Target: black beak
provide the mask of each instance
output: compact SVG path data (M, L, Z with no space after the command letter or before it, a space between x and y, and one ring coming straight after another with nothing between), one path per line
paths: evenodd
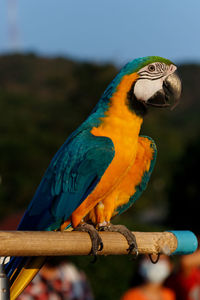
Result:
M170 107L170 105L172 110L178 103L181 93L181 83L180 79L176 73L173 73L166 78L163 83L163 88L160 90L149 99L146 103L147 105L157 107L169 107Z

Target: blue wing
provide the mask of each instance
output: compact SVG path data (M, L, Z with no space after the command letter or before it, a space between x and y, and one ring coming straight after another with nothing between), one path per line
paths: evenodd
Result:
M93 190L101 178L114 156L114 146L110 138L104 137L97 137L92 135L89 130L85 130L72 135L65 143L56 154L50 164L23 218L19 225L18 230L51 230L58 229L61 225Z

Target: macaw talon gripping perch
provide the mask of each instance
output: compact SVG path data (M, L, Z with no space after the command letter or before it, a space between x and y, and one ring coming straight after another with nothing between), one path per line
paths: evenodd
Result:
M127 250L129 254L133 254L135 257L135 259L138 255L138 248L135 236L126 226L122 225L114 225L110 223L109 224L104 226L100 226L99 229L100 231L117 232L123 235L125 239L126 239L129 246Z
M87 232L89 235L91 240L92 246L91 245L91 250L90 254L94 256L96 256L98 251L101 251L103 248L103 243L101 238L97 231L92 224L82 223L74 229L74 231Z

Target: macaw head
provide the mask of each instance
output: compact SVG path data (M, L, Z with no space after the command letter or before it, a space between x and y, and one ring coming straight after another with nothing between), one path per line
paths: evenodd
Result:
M136 111L145 111L148 106L157 107L174 107L177 103L181 93L181 82L178 76L175 72L177 68L170 60L161 57L155 56L149 56L147 57L139 58L134 60L123 67L112 83L109 89L114 93L120 90L126 91L128 103L129 106Z
M138 76L132 87L132 96L133 100L141 102L146 106L163 107L175 106L176 105L181 93L181 82L178 76L175 72L177 68L171 61L164 59L160 57L146 57L140 67L138 64L138 69L136 72Z

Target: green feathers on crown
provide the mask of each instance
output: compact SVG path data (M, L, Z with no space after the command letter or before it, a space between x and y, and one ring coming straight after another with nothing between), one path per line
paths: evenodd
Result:
M173 64L170 60L157 56L146 56L148 57L144 57L136 59L128 63L121 69L120 73L129 74L136 72L140 69L144 67L149 64L156 62L162 62L168 65Z

